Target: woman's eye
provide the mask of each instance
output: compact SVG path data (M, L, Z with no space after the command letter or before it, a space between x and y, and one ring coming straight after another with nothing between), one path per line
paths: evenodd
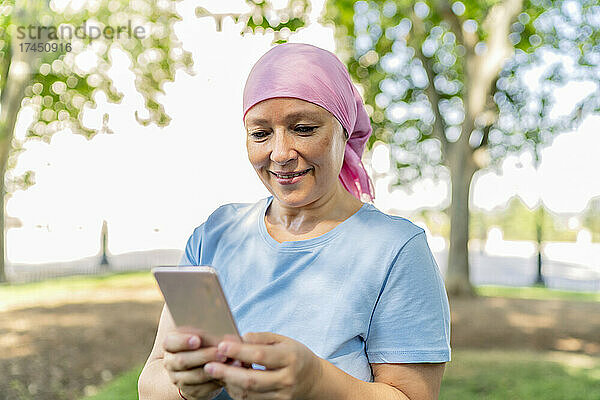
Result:
M315 126L298 126L294 129L297 131L303 133L309 133L314 131L317 127Z
M268 134L268 132L262 131L257 131L250 133L250 137L251 136L256 139L261 139L265 138Z

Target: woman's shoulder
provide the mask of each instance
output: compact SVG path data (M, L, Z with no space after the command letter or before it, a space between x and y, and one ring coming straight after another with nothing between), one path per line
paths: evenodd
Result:
M372 203L365 203L363 212L360 214L359 221L365 233L368 232L380 238L389 238L395 241L407 241L419 234L424 233L424 229L420 227L405 217L389 214L384 212L379 209Z
M227 203L220 206L211 213L204 223L204 229L217 230L224 228L228 226L242 223L250 218L256 219L264 206L265 202L268 198L264 198L254 203Z

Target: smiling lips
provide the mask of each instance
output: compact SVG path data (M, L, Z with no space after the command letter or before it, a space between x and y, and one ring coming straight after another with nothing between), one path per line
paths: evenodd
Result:
M268 171L274 175L277 181L282 184L293 184L301 180L303 176L304 176L312 169L310 168L303 171L295 172L280 172Z
M297 172L279 172L269 171L277 177L286 179L287 178L294 178L292 177L303 175L310 170L310 168L305 170Z

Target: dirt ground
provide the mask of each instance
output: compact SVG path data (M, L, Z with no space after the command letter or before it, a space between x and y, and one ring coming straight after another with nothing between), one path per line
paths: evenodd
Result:
M6 307L0 314L0 399L7 400L41 399L45 400L78 399L85 393L93 393L98 386L125 371L144 362L152 346L161 307L161 303L155 288L140 288L69 294L61 299L49 299L38 304L16 305ZM600 303L550 300L532 300L497 298L480 298L472 300L455 300L451 301L452 319L452 348L556 350L600 356Z

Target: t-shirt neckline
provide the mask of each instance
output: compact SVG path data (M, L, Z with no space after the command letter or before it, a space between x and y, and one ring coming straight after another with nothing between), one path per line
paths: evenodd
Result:
M344 228L357 218L360 213L367 208L369 203L364 202L360 208L356 212L329 231L319 236L309 239L294 241L286 241L281 243L275 240L268 232L264 221L267 209L273 200L273 196L270 196L264 199L262 209L259 215L258 222L260 235L269 246L278 250L293 250L311 248L327 242L338 236L342 232Z

